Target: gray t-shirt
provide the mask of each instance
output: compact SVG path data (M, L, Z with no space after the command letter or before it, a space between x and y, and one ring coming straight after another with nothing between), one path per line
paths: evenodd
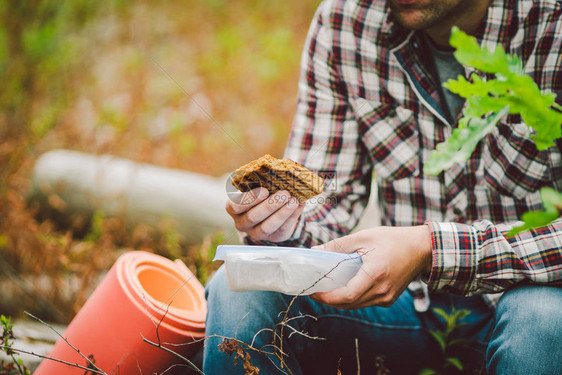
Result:
M442 84L446 82L450 79L457 79L458 75L464 76L464 67L454 58L454 51L447 51L441 50L434 46L426 35L426 41L434 61L439 80ZM442 89L445 101L447 105L451 119L454 121L463 106L465 99L443 87Z

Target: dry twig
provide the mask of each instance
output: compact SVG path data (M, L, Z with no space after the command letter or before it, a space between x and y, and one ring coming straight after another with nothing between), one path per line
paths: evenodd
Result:
M92 355L86 356L77 348L69 342L67 338L63 337L59 332L50 325L39 318L28 312L24 312L29 316L34 319L38 321L50 329L58 336L69 346L75 351L83 358L87 361L87 367L84 369L100 374L106 374L105 372L95 365ZM62 361L54 358L42 356L33 353L29 353L39 356L39 357L54 360L58 362L69 364L68 362ZM84 368L83 366L75 365L80 368Z
M76 363L73 363L62 360L48 356L45 356L34 352L16 348L11 348L15 352L22 353L32 355L40 358L49 360L57 362L88 371L97 374L104 375L108 375L104 371L92 368L90 365L88 367L80 365ZM0 346L0 349L7 349L7 346Z

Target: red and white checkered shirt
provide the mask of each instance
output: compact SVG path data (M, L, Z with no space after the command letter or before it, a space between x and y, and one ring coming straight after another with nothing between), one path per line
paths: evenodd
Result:
M562 220L508 239L504 235L525 211L543 209L538 190L546 185L562 190L562 157L558 146L539 152L519 116L507 116L479 145L467 163L456 165L437 176L424 175L422 168L435 146L449 137L455 125L448 122L439 92L439 83L430 75L431 57L423 46L424 38L417 32L408 30L395 23L384 0L360 1L334 1L322 2L314 18L303 55L297 112L285 156L313 170L336 172L327 183L324 194L309 201L292 239L282 244L308 246L329 241L349 233L361 216L368 200L373 172L379 191L379 203L383 224L394 226L430 224L433 243L433 268L427 284L429 291L446 291L468 295L500 292L519 282L560 283L562 279ZM476 34L478 41L492 50L500 44L509 54L517 54L522 60L526 71L544 91L553 91L562 101L562 39L561 2L554 0L492 0L486 17ZM487 297L493 305L497 295ZM466 68L467 77L474 71ZM418 282L415 287L426 286Z

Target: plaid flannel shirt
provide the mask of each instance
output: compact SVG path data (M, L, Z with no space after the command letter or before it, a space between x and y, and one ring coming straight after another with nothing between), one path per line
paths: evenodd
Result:
M297 111L285 156L313 170L333 172L322 195L309 201L291 239L281 245L308 246L329 241L349 233L358 222L368 201L373 172L377 183L380 211L384 225L401 226L428 224L431 230L433 247L433 268L427 283L430 292L447 291L465 295L497 293L519 282L558 284L562 279L562 219L510 239L503 236L525 211L543 209L538 190L545 185L562 190L562 159L559 146L539 152L519 116L509 115L479 144L467 163L456 165L437 176L424 175L422 168L435 146L449 137L454 127L442 106L439 83L431 75L432 58L423 46L424 38L417 32L406 30L394 21L384 0L360 1L334 1L321 3L311 26L302 59ZM492 50L500 44L509 54L517 54L522 60L526 71L543 91L553 91L562 100L562 39L561 2L553 0L492 0L486 17L476 34L478 41ZM487 300L493 304L500 296L487 294ZM425 284L414 282L411 289L425 289ZM421 311L427 308L427 302L417 305ZM467 78L475 71L466 68Z

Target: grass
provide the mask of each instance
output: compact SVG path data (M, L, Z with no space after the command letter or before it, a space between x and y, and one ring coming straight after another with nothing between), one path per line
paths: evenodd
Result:
M97 214L84 234L75 230L85 225L79 220L68 227L57 227L49 219L39 218L35 208L25 201L33 163L44 152L58 148L73 149L95 154L107 153L137 161L219 176L264 153L282 155L294 111L301 49L318 0L273 2L256 0L163 2L152 0L73 1L39 0L16 2L0 0L0 78L3 82L0 98L0 282L3 287L0 311L17 317L24 309L46 320L67 323L82 305L98 279L113 263L122 249L143 249L183 259L204 283L213 269L210 259L219 237L208 238L201 244L186 245L171 231L159 232L144 226L128 231L121 220ZM45 276L54 284L50 289L41 286Z

